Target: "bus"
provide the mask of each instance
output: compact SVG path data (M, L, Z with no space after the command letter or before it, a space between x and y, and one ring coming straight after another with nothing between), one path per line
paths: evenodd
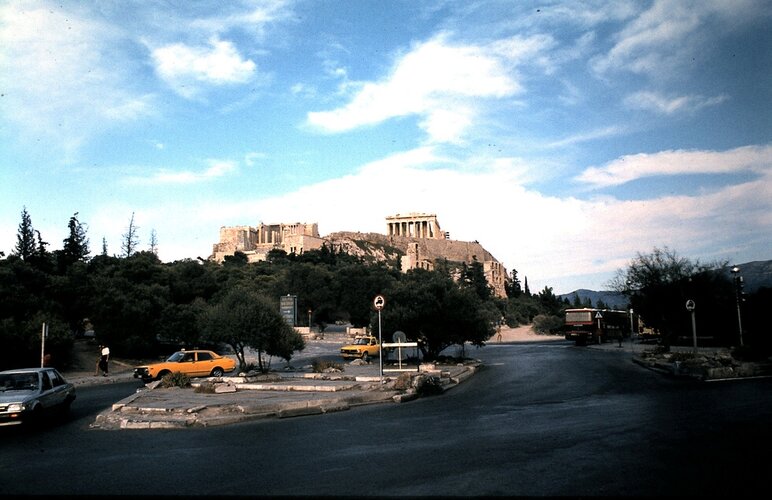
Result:
M633 321L636 319L626 311L607 309L587 308L565 309L565 317L564 330L566 339L575 341L576 345L585 345L589 342L596 343L608 342L628 338L634 329Z

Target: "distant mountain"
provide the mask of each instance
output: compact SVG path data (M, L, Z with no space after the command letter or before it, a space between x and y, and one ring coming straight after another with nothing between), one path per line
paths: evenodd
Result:
M744 284L744 293L749 294L754 293L763 287L772 288L772 260L765 261L755 261L736 265L739 269L738 275L742 276ZM619 309L625 309L628 303L627 298L622 294L618 292L608 291L597 291L585 289L579 289L566 294L558 295L561 300L565 298L573 305L575 293L583 304L588 298L594 308L600 299L610 308ZM730 270L735 266L731 265L721 270L731 279L735 278Z
M754 293L763 287L772 288L772 259L765 261L755 261L736 265L739 269L738 275L743 278L744 286L744 293L749 294ZM732 266L730 265L724 269L725 274L731 278L735 277L731 272Z
M574 295L578 295L580 302L584 303L589 299L593 307L597 306L600 299L608 308L615 309L626 309L628 302L627 297L620 292L608 291L596 291L585 289L579 289L567 294L558 295L559 300L568 299L569 303L573 304L574 300Z

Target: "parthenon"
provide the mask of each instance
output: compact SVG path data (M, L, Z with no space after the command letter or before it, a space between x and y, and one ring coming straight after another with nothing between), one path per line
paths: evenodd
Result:
M398 214L386 217L387 225L387 236L399 236L428 239L447 239L446 234L442 232L435 214L413 213L404 215Z

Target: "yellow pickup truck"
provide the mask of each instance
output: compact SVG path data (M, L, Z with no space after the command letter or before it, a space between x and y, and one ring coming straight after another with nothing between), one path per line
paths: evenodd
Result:
M359 336L354 339L353 343L343 346L340 350L341 356L345 359L356 359L360 358L365 361L369 361L370 358L379 354L380 350L380 346L376 337L370 336Z

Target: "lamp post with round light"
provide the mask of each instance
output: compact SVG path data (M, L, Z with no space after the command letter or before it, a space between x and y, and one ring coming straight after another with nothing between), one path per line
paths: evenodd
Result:
M741 309L740 305L741 299L741 292L743 285L743 277L739 275L740 269L738 266L734 266L731 270L731 272L734 276L735 287L736 303L738 323L740 346L743 346L743 333L741 317Z

